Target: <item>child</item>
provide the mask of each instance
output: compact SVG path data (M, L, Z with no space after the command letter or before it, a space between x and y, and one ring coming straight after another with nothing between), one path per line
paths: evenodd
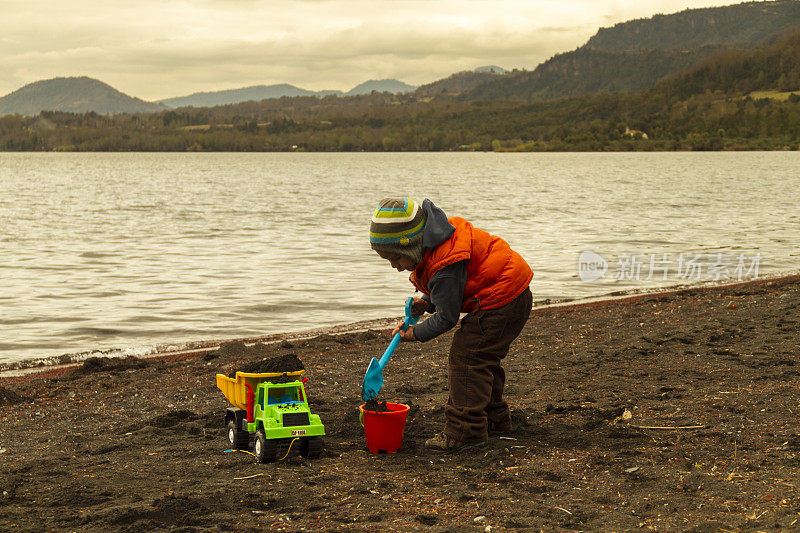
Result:
M520 333L531 311L532 295L529 286L533 275L528 263L502 239L477 228L461 217L448 217L427 198L420 205L408 198L386 198L381 201L373 214L370 232L371 247L399 271L411 271L410 281L424 297L414 299L412 310L415 317L429 311L433 316L401 333L402 340L425 342L453 328L458 322L460 313L467 312L453 338L448 363L449 398L445 410L445 431L424 442L428 449L449 452L471 447L483 447L488 443L488 431L501 432L512 430L509 407L503 398L505 376L500 362L507 354L511 343ZM400 331L401 321L392 334Z

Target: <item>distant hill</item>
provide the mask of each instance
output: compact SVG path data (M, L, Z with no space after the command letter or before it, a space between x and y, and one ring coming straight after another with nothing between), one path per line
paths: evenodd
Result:
M396 94L412 91L416 88L394 79L372 80L362 83L346 93L334 90L312 91L303 89L289 84L261 85L229 90L195 93L187 96L177 97L160 100L159 103L170 108L174 108L191 106L196 107L210 107L233 104L244 102L286 97L311 96L323 97L331 95L347 96L369 94L374 91L381 92L388 92Z
M347 96L370 94L373 92L387 92L397 94L412 92L417 88L395 79L384 79L382 80L370 80L358 85L346 93Z
M667 75L688 69L698 62L718 52L724 48L710 46L692 50L617 50L581 48L575 51L558 55L541 64L533 71L519 71L473 87L463 98L472 100L515 99L524 101L590 94L597 92L616 92L645 89L653 86Z
M484 72L489 72L497 74L505 74L509 72L507 70L495 65L491 65L487 66L484 66L476 68L473 70L480 73Z
M60 111L78 113L93 111L101 114L134 113L142 113L157 112L163 110L162 106L129 96L100 81L87 77L68 77L38 81L27 85L5 96L0 99L0 116L12 114L35 115L43 111Z
M306 90L287 84L268 85L261 85L235 89L209 92L198 92L187 96L164 99L158 102L168 107L173 108L190 106L197 107L211 107L249 101L258 101L271 98L306 96L318 95L318 93Z
M462 89L444 91L451 97L464 100L503 99L532 100L581 95L597 92L615 92L647 89L666 77L679 73L725 49L751 49L774 40L800 25L800 3L796 0L782 0L771 2L753 2L714 8L692 9L669 15L662 15L620 23L611 28L602 28L583 46L573 51L556 55L532 71L518 71L481 81L473 78L473 84L463 84ZM436 86L437 82L422 87Z
M464 71L453 74L446 78L427 84L420 86L415 92L415 96L422 97L446 96L451 97L461 95L471 95L475 89L485 84L489 85L499 79L502 75L489 70L480 71L475 70L471 71Z

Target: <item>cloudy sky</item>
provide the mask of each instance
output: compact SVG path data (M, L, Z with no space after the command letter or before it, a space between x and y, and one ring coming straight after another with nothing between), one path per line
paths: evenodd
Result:
M600 27L660 13L672 13L688 8L728 5L739 1L689 0L128 0L0 0L0 97L31 82L55 77L86 75L101 80L130 95L153 100L195 93L263 84L288 83L310 90L336 89L347 90L368 79L395 78L416 86L483 65L531 69L556 53L571 50L583 44Z

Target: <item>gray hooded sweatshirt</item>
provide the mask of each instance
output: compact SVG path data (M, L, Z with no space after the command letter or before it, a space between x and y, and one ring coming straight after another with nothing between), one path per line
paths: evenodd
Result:
M460 316L467 276L467 268L468 260L463 260L440 269L432 276L427 287L430 292L430 297L422 296L434 306L434 313L424 321L414 327L413 332L415 337L418 341L425 342L450 330L457 324ZM423 232L422 249L423 256L427 251L437 247L449 239L455 231L454 225L450 224L444 212L433 204L429 199L425 199L422 205L427 217Z

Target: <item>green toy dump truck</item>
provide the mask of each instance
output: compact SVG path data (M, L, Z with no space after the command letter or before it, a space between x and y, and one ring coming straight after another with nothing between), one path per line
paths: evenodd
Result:
M247 450L253 436L253 452L259 462L263 463L283 459L293 447L305 458L314 459L322 455L324 428L319 416L310 412L304 385L305 380L300 379L305 370L295 372L279 373L252 373L236 372L236 379L220 374L216 375L218 387L233 406L226 409L225 421L229 443L233 449Z

